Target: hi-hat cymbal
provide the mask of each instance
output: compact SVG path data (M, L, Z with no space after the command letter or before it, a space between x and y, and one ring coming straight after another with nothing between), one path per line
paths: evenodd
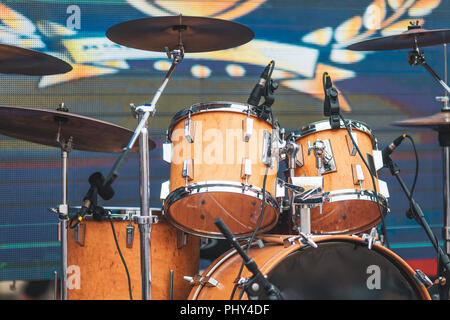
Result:
M431 30L423 29L419 27L415 27L397 35L375 38L355 43L346 47L347 49L357 51L378 51L385 50L408 49L415 49L417 40L417 46L420 47L442 44L450 42L450 29L443 29Z
M108 29L106 35L110 40L124 46L148 51L165 52L167 47L170 50L178 49L181 40L185 52L204 52L222 50L238 46L246 43L253 39L254 35L253 31L244 25L230 21L212 18L185 16L178 16L152 17L133 20L120 23Z
M435 130L441 132L446 131L450 131L450 112L440 112L429 116L418 118L409 119L398 121L392 124L396 126L408 127L427 128Z
M32 50L4 44L0 44L0 73L10 74L33 75L49 75L66 73L72 70L72 66L62 60L47 54Z
M126 147L131 139L133 132L125 128L109 123L97 120L63 111L58 111L20 107L0 106L0 133L15 138L44 145L60 148L61 144L58 141L58 135L60 142L66 143L71 139L71 148L76 150L100 152L115 153L120 153L124 147ZM149 140L149 150L155 148L155 143ZM137 152L139 147L135 144L132 151Z

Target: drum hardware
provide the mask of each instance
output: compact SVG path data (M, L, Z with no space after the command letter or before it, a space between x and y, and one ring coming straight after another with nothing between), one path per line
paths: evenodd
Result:
M392 175L396 177L402 189L410 202L411 206L410 205L411 212L414 218L417 222L424 230L437 253L438 257L438 261L441 263L443 268L445 268L444 274L450 273L450 261L449 257L442 249L439 244L437 239L426 220L424 216L423 212L417 202L412 198L411 193L406 185L400 175L400 171L396 163L394 162L389 154L385 155L386 166L390 171ZM443 294L445 298L445 293L440 293Z
M140 170L141 212L142 216L148 216L150 183L149 185L148 137L147 122L150 116L154 116L156 112L156 104L167 84L176 66L183 60L185 52L201 52L226 49L243 44L251 40L254 35L252 31L246 27L236 23L218 19L183 16L145 18L128 21L116 25L108 29L106 33L107 37L114 42L129 47L150 51L165 52L172 63L162 84L155 94L150 104L138 106L135 110L139 115L139 123L130 142L124 151L123 155L133 146L137 137L139 136ZM144 301L151 298L150 259L149 255L151 223L150 219L144 219L143 224L140 229L141 233L141 255L142 297ZM189 164L183 163L183 174L186 184L193 171L189 171ZM186 139L192 139L190 121L185 126ZM109 175L107 181L114 180L117 175L114 166ZM149 37L156 40L148 41ZM235 37L237 31L239 36ZM212 27L215 32L211 32ZM162 33L163 29L167 32Z
M430 280L429 277L420 270L416 268L415 272L414 277L418 282L421 285L423 285L428 288L432 286L434 284L433 281Z
M193 123L191 123L191 112L188 113L188 117L185 121L184 124L185 128L184 126L185 137L189 143L193 143L194 142L195 128L195 122Z
M284 241L290 245L296 244L294 243L296 242L301 243L309 245L314 248L317 248L318 246L312 239L312 238L311 234L306 234L302 232L300 226L298 229L299 235L297 236L289 237Z
M325 96L324 103L324 116L329 117L329 122L332 129L338 129L340 126L340 121L339 117L340 107L338 97L338 92L332 85L331 78L327 72L323 72L323 87Z
M302 300L361 299L365 300L382 299L390 300L395 299L431 300L430 295L425 287L414 278L415 271L404 261L392 251L377 243L369 250L360 236L309 236L319 246L315 248L298 241L286 246L286 239L292 237L288 235L265 235L258 237L266 242L263 248L252 247L250 256L257 265L261 265L260 271L269 282L275 285L284 300ZM200 285L193 287L188 299L199 300L230 300L229 292L238 285L247 285L247 279L253 275L247 269L238 279L234 275L238 271L242 258L234 247L214 261L201 275L212 277L220 283L218 287L209 287ZM380 274L379 284L376 288L371 285L371 281ZM238 292L242 299L245 292L241 286ZM238 299L232 295L230 299Z
M447 84L447 59L446 44L450 38L450 30L446 29L430 30L424 29L417 23L411 23L407 30L397 35L372 39L350 45L347 49L353 50L366 51L406 49L413 49L408 54L408 63L412 66L422 65L443 88L445 93L445 97L436 97L437 100L443 103L442 111L431 116L394 122L393 125L400 126L429 128L437 131L439 143L443 149L444 195L444 207L443 222L444 230L449 227L450 221L450 143L448 126L450 111L448 104L448 96L450 89ZM444 51L444 80L440 79L436 72L429 66L425 59L423 51L420 51L420 47L437 45L443 43ZM449 300L449 288L448 284L440 289L440 298L444 300ZM438 261L438 275L444 275L449 274L443 269L448 269L444 261ZM447 259L450 252L450 242L447 233L444 232L445 252Z
M134 237L134 227L131 222L133 221L131 212L129 215L129 223L127 227L126 228L126 246L127 248L131 248L133 247Z
M336 166L335 166L333 153L331 147L329 140L321 140L317 139L311 147L309 139L308 142L308 156L313 150L316 158L316 167L318 171L318 176L336 170Z
M184 276L183 279L187 281L193 286L200 285L202 286L215 287L219 285L219 282L213 278L211 277L204 277L200 275L195 275L194 277L188 276Z
M173 290L174 280L174 270L170 270L169 273L170 273L169 280L169 300L173 300L173 294L174 288Z
M241 282L243 289L247 294L250 300L281 300L283 299L278 289L268 281L266 277L262 274L254 260L247 255L239 244L235 239L233 235L221 218L216 218L214 223L224 236L232 247L234 247L237 252L241 257L246 268L252 273L252 277L248 278L244 283Z
M367 243L367 246L370 251L377 240L379 237L376 228L372 228L369 234L364 233L362 236L362 239L364 243Z

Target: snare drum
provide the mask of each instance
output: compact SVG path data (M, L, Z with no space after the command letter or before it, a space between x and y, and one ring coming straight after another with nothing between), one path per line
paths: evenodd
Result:
M370 250L363 239L355 236L316 236L311 239L317 244L317 249L297 241L288 242L289 236L281 236L273 235L261 237L265 240L264 247L253 246L249 252L249 256L255 261L261 272L281 293L283 300L430 300L430 296L425 286L419 281L415 271L403 260L398 255L378 244L374 244ZM241 256L233 249L225 253L217 259L203 272L202 276L205 281L196 285L191 291L189 296L189 300L230 300L242 262ZM242 288L239 284L232 299L248 298L246 293L242 292ZM253 275L244 267L241 279L247 279Z
M304 126L301 130L291 134L288 138L295 141L300 148L297 164L294 170L294 176L323 176L323 188L325 201L320 214L319 206L311 210L311 232L315 234L357 234L369 230L381 221L380 211L377 204L378 199L383 216L388 212L387 195L380 192L380 183L377 177L377 167L373 152L378 152L376 140L368 126L361 122L352 120L349 121L352 136L373 173L377 192L375 191L372 179L369 171L360 157L342 121L338 129L332 129L328 120L324 120ZM325 149L324 158L321 159L321 165L318 169L316 153L313 151L316 141Z
M74 229L68 229L67 254L68 265L67 276L68 300L130 300L127 274L117 249L110 222L105 216L99 221L94 220L92 216L86 216L84 221ZM191 286L182 277L198 272L199 268L200 244L200 238L186 234L167 223L159 210L152 210L152 216L158 221L152 225L151 234L151 300L166 300L170 299L183 300L187 298ZM139 214L140 208L113 208L107 210L113 219L113 223L119 247L125 261L130 277L131 290L134 301L141 299L142 292L139 231L132 232L134 224L129 220Z
M261 218L263 194L265 197L264 215L258 231L263 232L269 230L276 224L278 217L278 205L275 199L276 178L278 167L278 159L275 155L276 142L274 138L277 131L269 121L258 118L253 106L231 102L213 102L194 105L177 113L174 117L168 131L168 136L172 144L172 153L170 175L170 192L164 201L164 213L171 224L186 232L208 238L223 238L213 221L220 217L226 224L236 237L247 237L256 230ZM265 180L265 193L263 191Z

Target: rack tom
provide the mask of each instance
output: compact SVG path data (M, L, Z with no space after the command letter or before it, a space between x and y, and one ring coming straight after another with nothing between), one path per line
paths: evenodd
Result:
M315 234L357 234L369 230L381 221L381 215L377 202L380 206L383 216L388 212L387 193L380 193L380 186L387 191L383 182L378 180L377 173L378 166L374 153L378 152L376 139L367 125L361 122L352 120L348 122L353 137L371 171L370 172L360 157L345 126L341 120L339 128L333 130L328 120L311 123L303 127L298 131L291 133L287 139L298 143L300 151L297 156L295 169L290 173L296 176L323 176L324 203L322 208L318 207L311 209L311 232ZM373 173L376 191L371 176L371 172Z
M221 218L236 237L248 237L259 227L258 232L270 230L276 224L278 217L278 205L275 199L276 181L278 166L278 158L274 156L276 145L273 141L277 130L270 121L258 118L254 106L232 102L211 102L194 105L177 113L172 120L168 133L172 146L169 193L164 202L164 213L170 223L186 232L208 238L223 238L213 221L217 218ZM263 197L265 209L262 215Z

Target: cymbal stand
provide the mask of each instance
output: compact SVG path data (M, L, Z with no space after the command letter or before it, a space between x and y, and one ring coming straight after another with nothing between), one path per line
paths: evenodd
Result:
M443 238L445 249L445 254L450 255L450 187L450 132L446 131L438 130L438 137L440 145L443 149L444 193L443 232ZM408 61L410 65L422 65L445 90L445 96L437 97L435 98L444 104L440 112L450 112L448 94L450 93L450 89L447 84L447 60L446 45L444 42L444 58L445 80L444 82L431 68L426 62L423 53L418 49L417 39L415 39L415 46L414 50L410 51L408 57ZM440 287L440 294L441 300L449 300L450 278L450 272L444 272L441 259L438 260L438 276L443 276L447 279L446 284Z
M164 80L154 96L150 104L146 104L138 106L131 105L132 111L139 117L139 122L131 139L114 165L106 179L105 185L113 182L118 175L118 172L122 166L126 156L132 148L139 136L140 175L140 203L141 215L134 218L134 222L139 225L140 235L141 272L142 286L142 300L151 300L151 257L150 253L151 245L151 234L152 218L150 212L150 206L149 202L150 196L149 159L148 130L147 123L150 116L154 117L156 110L156 104L167 84L176 66L181 62L184 57L184 48L181 41L181 36L182 26L179 27L180 39L178 48L170 51L166 46L167 57L172 58L172 64L166 75Z
M61 243L61 277L60 275L61 283L60 296L61 300L67 300L67 230L69 215L67 196L67 189L68 155L72 149L72 136L66 141L61 138L61 130L63 125L66 120L64 117L55 117L55 121L58 121L58 130L56 140L60 146L61 150L62 195L62 201L58 208L59 224L59 240ZM68 109L63 104L56 110L68 112Z

